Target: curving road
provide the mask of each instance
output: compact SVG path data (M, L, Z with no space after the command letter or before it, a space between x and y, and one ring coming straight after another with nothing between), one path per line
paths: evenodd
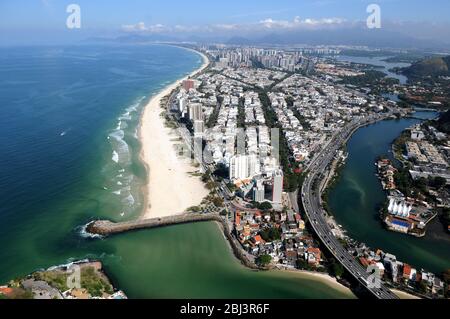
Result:
M397 299L399 298L381 283L374 288L369 283L371 274L358 262L354 258L342 245L333 234L326 220L326 212L322 209L321 200L320 186L329 165L333 161L339 150L347 141L358 128L386 118L392 115L392 111L387 114L381 115L372 115L365 119L361 119L355 120L346 125L340 133L334 136L324 149L313 159L309 167L310 174L307 176L303 185L301 197L303 206L306 214L316 234L334 256L347 270L351 274L371 293L376 297L380 299Z

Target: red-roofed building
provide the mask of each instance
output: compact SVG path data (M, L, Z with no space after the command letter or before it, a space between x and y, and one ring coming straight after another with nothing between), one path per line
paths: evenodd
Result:
M241 215L239 211L236 212L235 220L235 224L236 226L240 226L241 222Z
M411 266L407 264L404 264L403 269L403 277L404 279L409 280L411 277Z
M7 296L11 294L12 292L13 294L13 289L8 287L0 287L0 294Z
M315 248L311 247L307 249L307 256L306 260L307 260L309 264L318 266L321 260L321 252L319 248Z
M362 266L367 268L370 264L370 263L366 258L362 257L360 257L359 260Z
M253 237L253 242L257 245L261 244L265 244L265 242L260 235L257 235Z
M191 90L189 89L194 89L195 84L193 80L186 80L184 81L183 82L183 88L187 91Z

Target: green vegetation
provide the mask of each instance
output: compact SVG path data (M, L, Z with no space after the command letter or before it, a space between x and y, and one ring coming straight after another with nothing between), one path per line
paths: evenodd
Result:
M220 107L218 106L216 106L213 112L209 118L206 124L207 129L208 128L211 128L215 126L217 123L218 118L220 111Z
M387 58L382 61L384 61L390 63L415 63L424 58L424 55L419 53L406 53L402 54Z
M280 134L280 162L283 169L284 177L284 187L287 192L292 192L299 188L303 184L304 177L300 174L295 173L294 170L298 167L298 163L295 162L290 153L289 147L286 139L284 134ZM264 111L267 125L272 128L279 128L281 132L281 128L278 122L277 115L271 107L271 103L266 91L260 89L259 93L259 97L261 101L263 110Z
M450 75L449 67L450 65L450 55L445 57L433 57L425 59L413 64L409 67L402 70L402 73L412 78L419 79L425 77L431 77L446 76Z
M268 211L273 209L273 207L271 203L266 201L262 203L254 202L251 203L252 207L263 211Z
M81 287L87 290L89 294L95 297L101 297L105 293L109 294L113 294L113 288L93 267L84 267L81 271Z
M272 242L276 240L280 240L281 238L281 233L280 229L273 227L269 228L267 228L261 231L260 234L264 241L268 242Z
M439 212L440 218L445 227L449 228L447 227L450 226L450 208L441 208ZM449 272L449 276L450 276L450 274ZM448 270L450 271L450 269Z
M291 96L287 96L286 99L285 98L288 107L293 107L294 105L294 98Z
M337 278L341 278L344 274L345 271L343 266L338 261L337 263L335 259L332 259L330 267L330 274L335 277Z
M212 201L213 204L217 207L223 207L224 205L224 200L222 198L218 197L214 197Z
M201 179L203 183L208 183L211 179L211 172L212 171L208 170L202 175Z
M343 77L341 84L348 84L358 86L368 86L380 84L382 83L391 85L394 84L399 84L399 80L391 78L386 78L386 74L380 71L374 70L366 70L364 75L354 76Z
M35 297L31 291L23 289L24 288L13 288L13 289L12 293L7 296L7 297L0 294L0 299L23 300L32 299Z
M225 164L221 163L217 165L215 170L213 173L213 175L217 177L220 181L221 180L225 179L229 177L229 170L227 166Z
M299 121L302 126L305 130L310 130L311 128L311 126L304 116L303 117L297 109L292 109L294 115Z
M441 117L436 121L436 125L435 125L438 130L447 134L450 134L450 110L441 115Z
M244 99L242 97L239 101L238 111L237 122L237 127L245 129L246 128L245 115Z
M309 265L307 261L303 259L298 259L296 265L298 269L303 270L312 271L316 269L310 265Z
M261 255L263 256L259 256L256 260L256 263L261 266L266 266L270 264L272 260L272 257L269 255Z
M238 189L233 183L228 183L227 186L231 193L235 193Z
M414 191L414 182L410 176L409 172L407 168L402 168L398 169L394 176L394 180L398 190L404 194L405 196L410 197L413 195ZM418 186L421 187L420 182L419 182Z
M38 272L33 274L32 277L37 281L45 281L51 286L57 289L62 292L66 291L69 289L67 285L67 282L68 274L63 272L55 271L48 271L44 272Z
M210 180L206 182L206 185L207 189L211 191L212 190L216 189L218 187L218 183L215 182L211 180Z
M388 51L376 50L366 50L350 49L346 49L341 52L341 54L346 56L365 57L383 57L387 56L392 55L392 52Z
M446 288L445 295L446 298L450 298L450 269L446 269L448 270L444 271L442 275L443 279L447 286Z

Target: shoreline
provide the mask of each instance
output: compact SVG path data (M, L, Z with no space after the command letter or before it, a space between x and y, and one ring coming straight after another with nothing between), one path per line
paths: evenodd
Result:
M144 108L139 121L138 134L141 147L139 157L146 170L146 183L141 188L144 200L143 207L138 219L144 219L177 215L183 213L187 208L197 205L209 194L201 180L187 174L197 169L187 160L178 158L175 151L176 142L172 141L174 137L172 129L166 127L161 115L165 111L161 106L161 101L172 93L184 80L194 77L208 67L211 61L201 52L188 48L176 46L179 48L193 52L201 56L203 63L198 69L170 84L152 97ZM185 189L187 191L179 192L175 190Z
M423 299L419 297L406 292L398 289L391 289L391 291L395 294L402 300L418 300Z
M304 279L309 280L318 281L326 285L327 285L336 290L350 295L356 298L357 297L350 288L347 287L338 282L336 278L333 277L326 273L315 272L304 270L299 270L295 269L291 270L287 269L278 269L274 271L300 277Z

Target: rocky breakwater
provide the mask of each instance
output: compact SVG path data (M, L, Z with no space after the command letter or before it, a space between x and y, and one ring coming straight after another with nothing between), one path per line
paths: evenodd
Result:
M197 222L214 221L221 222L222 220L218 214L183 214L182 215L178 215L160 218L131 221L116 223L105 220L92 221L87 227L87 232L96 235L106 236L137 230L163 227L173 225Z
M254 262L243 249L237 240L233 236L229 224L224 218L217 214L209 214L194 213L190 214L185 214L160 218L131 221L117 223L106 220L102 220L94 221L88 224L86 229L88 233L95 235L108 236L137 230L148 229L163 227L174 225L198 222L204 222L213 221L219 223L225 236L229 243L235 256L240 260L243 265L251 269L258 270L268 270L272 267L261 267L255 264Z

